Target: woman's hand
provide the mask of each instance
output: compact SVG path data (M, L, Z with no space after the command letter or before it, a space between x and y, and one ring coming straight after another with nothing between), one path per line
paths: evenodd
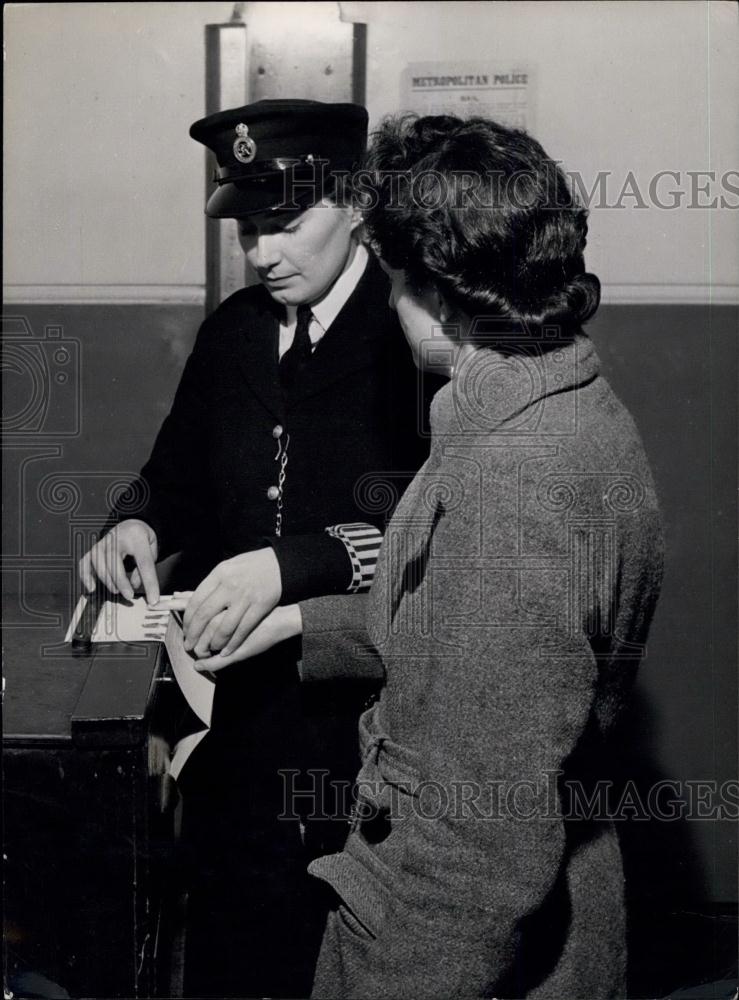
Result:
M183 618L185 648L200 658L218 650L225 656L234 652L257 624L277 606L282 593L280 567L273 549L267 548L245 553L219 563L197 588L190 599Z
M278 606L255 627L234 651L227 655L222 652L194 660L193 664L196 670L204 672L215 672L233 663L251 658L269 649L277 643L302 633L302 617L299 604L284 606ZM220 627L216 617L211 624L215 628Z
M148 604L153 604L159 600L159 586L155 565L158 553L157 533L146 523L138 519L127 519L115 526L105 535L83 556L78 565L81 582L89 593L95 590L96 581L101 581L112 595L120 593L127 600L133 600L135 590L143 586ZM123 562L128 557L132 557L136 565L129 578Z

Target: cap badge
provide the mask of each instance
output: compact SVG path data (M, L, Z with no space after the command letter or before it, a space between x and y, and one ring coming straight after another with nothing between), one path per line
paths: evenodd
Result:
M249 130L247 125L241 123L236 126L236 130L237 137L233 144L233 152L236 159L243 164L248 164L254 161L257 150L257 146L255 142L248 134Z

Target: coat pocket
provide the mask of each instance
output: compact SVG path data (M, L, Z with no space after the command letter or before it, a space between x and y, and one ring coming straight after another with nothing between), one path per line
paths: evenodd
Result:
M340 853L323 856L312 862L308 868L310 874L324 881L332 887L341 900L338 915L340 922L355 935L375 939L382 923L384 908L383 890L371 872L361 864L350 854L345 851Z
M376 936L366 925L362 923L353 911L348 908L344 902L341 902L337 909L337 918L339 922L351 935L364 940L375 940Z

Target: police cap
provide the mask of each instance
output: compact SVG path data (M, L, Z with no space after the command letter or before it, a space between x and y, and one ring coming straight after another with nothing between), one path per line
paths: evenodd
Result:
M250 105L213 114L194 123L190 129L191 137L205 145L216 155L217 167L214 179L217 185L206 206L206 213L212 218L237 218L272 210L307 206L318 201L330 188L332 172L353 170L366 148L368 115L364 107L347 103L326 103L310 100L260 100Z

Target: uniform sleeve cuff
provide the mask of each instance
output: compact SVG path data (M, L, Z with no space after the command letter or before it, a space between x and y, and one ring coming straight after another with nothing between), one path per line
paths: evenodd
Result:
M373 581L379 552L383 538L382 534L375 526L365 523L351 523L332 526L326 529L328 534L341 540L345 547L352 566L353 573L351 582L348 589L348 593L357 593L369 590Z
M284 537L269 536L264 540L273 548L279 564L282 583L282 595L280 603L285 605L320 596L346 593L351 584L353 572L352 565L343 542L323 531L309 534Z

